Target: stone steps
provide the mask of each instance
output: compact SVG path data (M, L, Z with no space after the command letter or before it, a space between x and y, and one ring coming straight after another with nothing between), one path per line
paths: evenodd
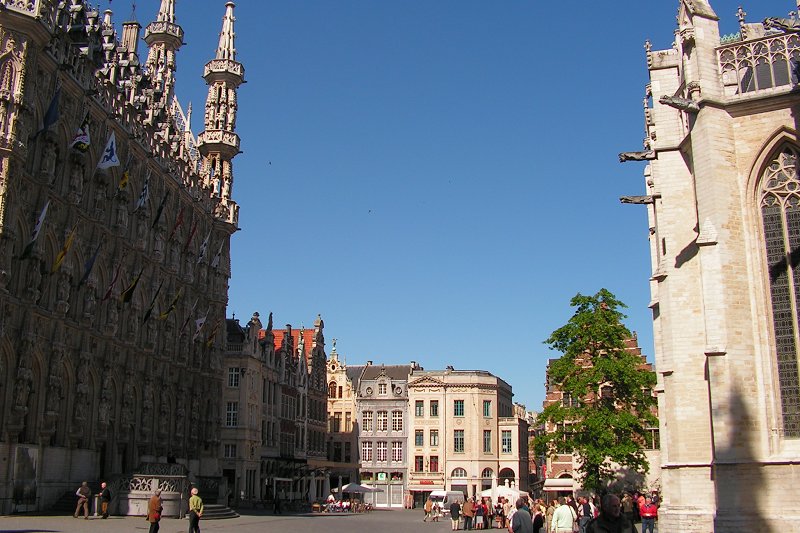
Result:
M240 516L240 515L225 505L215 504L204 504L202 520L214 520L236 518Z

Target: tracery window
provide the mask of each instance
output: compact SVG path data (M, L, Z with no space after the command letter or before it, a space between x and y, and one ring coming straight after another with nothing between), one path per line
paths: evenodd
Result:
M761 208L770 286L774 338L784 435L791 438L800 438L800 379L798 375L798 359L797 350L800 331L798 320L800 313L800 181L797 168L798 148L786 144L765 170L761 183Z

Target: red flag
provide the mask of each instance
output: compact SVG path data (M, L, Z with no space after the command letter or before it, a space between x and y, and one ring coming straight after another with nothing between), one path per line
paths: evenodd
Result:
M168 241L170 241L179 227L182 225L183 221L183 207L181 207L175 223L173 227L167 240Z
M184 254L188 249L195 234L197 227L197 223L195 222L191 230L184 248L183 250Z
M120 272L122 264L122 260L118 265L113 278L110 285L107 290L107 291L101 301L106 301L111 297L114 287L119 277Z

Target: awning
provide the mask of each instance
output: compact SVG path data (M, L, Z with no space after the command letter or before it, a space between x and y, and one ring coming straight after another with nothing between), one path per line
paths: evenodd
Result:
M554 492L561 491L572 491L574 487L574 480L571 478L550 478L545 480L543 488L544 491L550 491Z

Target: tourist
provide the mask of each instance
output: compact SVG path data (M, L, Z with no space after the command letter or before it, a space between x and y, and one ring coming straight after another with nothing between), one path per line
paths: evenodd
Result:
M626 492L621 500L622 510L623 515L632 523L634 522L634 501L631 494Z
M78 518L81 508L83 508L84 518L88 521L89 511L89 498L91 497L92 493L87 481L83 481L80 487L75 493L78 498L77 505L74 514L74 518Z
M452 530L455 531L459 529L459 521L461 506L457 501L453 501L449 507L451 518L452 526Z
M513 514L508 529L510 533L533 533L533 524L531 516L526 506L526 501L522 498L517 498L515 505L516 510Z
M551 500L549 505L546 510L545 515L545 529L546 533L550 533L551 529L552 518L558 504L556 500Z
M111 494L106 482L102 482L101 485L100 499L101 503L101 509L102 519L108 519L108 509L110 502L111 498Z
M437 502L433 504L432 511L432 522L438 522L441 512L441 507L438 502Z
M586 533L636 533L634 526L621 512L621 502L619 497L614 494L606 494L602 499L601 510L600 515L589 523L586 529Z
M544 513L539 505L534 505L533 528L533 533L541 533L542 528L544 527L545 521Z
M483 502L481 501L474 506L475 514L474 522L475 528L479 530L484 528L484 509Z
M573 533L577 515L571 506L567 504L566 498L562 496L558 498L558 505L553 514L551 525L550 533Z
M204 508L202 499L198 495L198 489L194 486L191 490L191 496L189 500L189 533L200 533L199 522L202 516Z
M640 515L642 523L642 533L650 533L654 533L655 522L658 514L658 508L652 501L652 497L646 496L644 505L640 509Z
M463 505L462 512L464 519L464 530L471 530L473 525L474 507L472 498L465 500Z
M146 519L150 524L149 533L157 533L159 530L159 523L161 518L161 514L163 509L160 490L156 490L148 502L147 514Z

